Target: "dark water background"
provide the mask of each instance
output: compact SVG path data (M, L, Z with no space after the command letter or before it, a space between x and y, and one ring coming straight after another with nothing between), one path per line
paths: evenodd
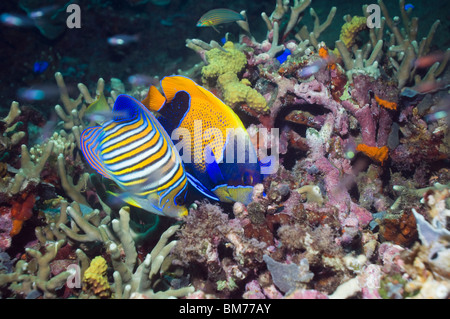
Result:
M150 2L141 5L131 6L132 0L98 1L79 0L74 2L79 4L81 9L81 29L67 29L56 39L51 40L41 34L37 28L17 28L0 25L0 114L4 115L13 99L42 109L51 111L58 100L57 96L45 100L34 102L21 101L17 93L19 89L43 84L54 85L54 72L59 71L65 75L66 82L73 90L76 98L76 84L82 82L88 85L92 91L98 78L102 77L109 83L110 77L116 77L125 82L129 75L138 74L157 75L162 76L174 73L179 69L186 69L201 60L192 50L185 47L185 39L190 38L199 38L207 42L214 40L219 41L227 31L237 35L240 29L234 24L227 24L220 28L220 34L210 28L197 28L196 23L200 16L210 9L223 7L238 11L246 9L252 32L259 41L264 40L267 30L260 16L263 11L270 15L275 6L275 0L256 1L210 0L197 1L187 0L172 0L168 6L156 6ZM437 19L442 20L431 48L444 50L449 47L450 19L450 1L411 1L414 6L413 15L419 17L419 38L426 36L432 23ZM332 6L337 6L338 9L332 25L318 38L332 48L338 38L345 14L362 15L362 5L377 2L355 0L347 1L312 0L312 6L323 22ZM30 7L42 7L55 3L63 5L68 1L23 0L19 1L3 0L0 4L0 13L24 13L19 4L24 4ZM107 38L119 34L140 34L140 41L125 47L112 47L107 44ZM49 61L49 68L41 74L33 74L33 64L37 61ZM384 1L390 9L391 16L400 14L397 1ZM312 30L312 20L307 9L300 25L305 24ZM173 26L164 26L160 20L172 18ZM64 12L61 18L61 23L65 23L64 18L69 15Z

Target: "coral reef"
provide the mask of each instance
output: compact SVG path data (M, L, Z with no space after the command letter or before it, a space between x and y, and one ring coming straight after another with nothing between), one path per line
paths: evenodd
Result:
M97 79L93 95L86 85L79 83L76 94L72 88L72 78L58 71L54 75L60 103L51 109L48 119L42 110L14 101L0 119L0 298L158 299L162 298L327 299L360 298L364 299L433 298L446 299L450 297L450 172L448 165L450 146L448 82L450 78L447 63L450 56L448 49L437 51L432 42L439 30L439 19L432 24L426 37L419 41L418 18L399 0L400 18L381 0L377 2L383 14L378 28L368 27L369 13L364 5L361 16L346 15L336 24L337 7L314 9L310 0L277 1L271 14L261 13L263 32L255 32L252 17L242 10L243 19L234 26L239 35L227 33L221 43L214 40L186 39L186 45L199 61L179 73L190 77L230 105L246 127L261 163L277 152L276 169L254 186L250 203L221 203L206 199L203 193L189 191L186 203L190 213L178 220L153 215L141 208L125 206L114 182L96 174L81 154L80 136L83 130L96 122L110 119L110 112L91 114L87 109L94 102L105 101L110 109L119 94L126 93L142 101L150 85L158 85L155 77L131 88L118 78ZM341 33L330 41L327 32L332 25ZM115 54L126 55L129 49L124 49ZM311 20L302 20L308 10ZM138 6L141 1L127 1Z

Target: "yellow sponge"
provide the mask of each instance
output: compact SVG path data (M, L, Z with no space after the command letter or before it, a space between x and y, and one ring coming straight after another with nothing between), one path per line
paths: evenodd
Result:
M340 40L344 43L347 48L349 48L355 43L356 37L360 31L361 31L367 27L366 21L366 17L358 16L353 16L352 20L350 22L346 22L342 27L340 35Z
M86 292L90 292L96 295L101 298L106 298L110 297L111 293L110 286L106 276L107 266L106 260L102 256L97 256L91 261L90 265L86 270L83 277L83 290Z
M269 111L266 100L261 94L251 87L251 83L247 79L243 79L240 81L235 73L229 72L223 74L219 76L218 80L218 84L222 91L223 95L223 99L225 103L231 107L235 107L237 105L241 103L245 103L250 108L254 110L259 113L264 113Z
M218 48L214 48L210 50L205 53L208 64L202 68L202 79L204 84L209 80L213 79L214 80L218 78L222 74L230 72L236 74L240 72L244 69L247 62L247 59L244 53L235 48L233 42L227 41L223 46L224 51Z

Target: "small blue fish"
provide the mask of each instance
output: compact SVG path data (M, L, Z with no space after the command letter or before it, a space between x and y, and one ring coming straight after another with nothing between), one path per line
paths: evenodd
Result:
M55 85L35 85L35 86L27 88L22 88L18 89L17 93L19 98L28 101L41 101L45 99L48 99L53 98L59 95L59 90L57 86Z
M122 94L117 97L113 109L114 118L98 126L89 127L83 131L80 140L83 155L92 168L105 177L112 180L124 191L122 195L114 194L129 204L159 215L163 215L176 218L187 214L187 209L184 205L187 188L187 179L182 161L168 134L151 112L144 107L140 102L128 95Z
M49 64L47 61L37 61L36 63L35 61L33 68L33 72L37 74L41 74L48 68Z
M411 10L415 8L415 6L409 3L405 5L404 8L407 12L409 9L411 9Z
M283 64L287 59L290 54L291 56L291 51L289 49L285 49L282 53L277 56L276 55L276 59L280 62L278 63Z

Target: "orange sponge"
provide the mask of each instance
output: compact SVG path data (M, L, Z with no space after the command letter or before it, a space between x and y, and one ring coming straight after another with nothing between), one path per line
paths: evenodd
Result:
M383 165L384 161L388 158L388 148L387 146L379 147L368 146L364 144L359 144L356 149L358 151L362 152L372 159L379 162Z
M398 109L397 108L397 103L393 102L391 102L384 100L380 98L376 95L374 95L375 99L379 105L387 109L394 110Z

